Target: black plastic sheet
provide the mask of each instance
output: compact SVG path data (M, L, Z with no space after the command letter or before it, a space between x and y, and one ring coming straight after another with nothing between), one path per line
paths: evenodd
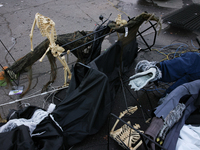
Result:
M62 102L55 109L52 114L55 119L62 128L63 129L63 133L66 139L67 144L71 146L81 141L88 135L95 134L102 126L105 122L111 110L111 99L107 77L102 73L97 70L78 65L74 69L72 78L71 83L67 92L66 96Z

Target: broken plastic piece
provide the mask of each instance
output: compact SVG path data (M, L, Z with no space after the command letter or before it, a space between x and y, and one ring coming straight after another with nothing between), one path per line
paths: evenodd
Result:
M23 90L23 86L13 86L11 92L10 90L9 95L15 95L22 94Z
M125 36L123 37L127 37L128 35L128 27L125 27Z

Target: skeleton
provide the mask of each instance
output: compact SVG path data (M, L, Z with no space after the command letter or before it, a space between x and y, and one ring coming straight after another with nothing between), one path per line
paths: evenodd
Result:
M30 35L31 47L31 51L33 51L33 43L32 45L33 32L35 25L36 24L38 28L39 28L42 35L42 36L47 37L50 43L48 48L44 54L40 59L40 61L41 63L47 53L51 50L52 55L58 59L60 61L64 68L64 83L63 87L66 86L68 86L67 81L67 73L69 74L68 77L69 80L71 80L71 72L67 63L65 59L65 56L60 57L60 56L65 50L64 48L59 46L57 43L57 46L55 42L57 39L57 37L55 29L55 23L49 18L42 15L38 13L36 13L34 21L32 27ZM70 51L68 49L67 53L68 55Z
M117 26L122 26L128 23L127 22L126 20L122 20L121 18L121 14L118 14L116 19L115 20Z
M116 20L115 18L116 25L120 27L125 25L126 23L127 25L127 21L126 20L122 20L121 18L121 14L118 14ZM119 40L120 36L119 33L117 32L118 38Z
M119 121L119 119L117 119L113 127L110 132L110 136L120 145L124 148L127 149L127 148L131 150L135 150L142 144L142 140L140 140L137 144L137 142L140 138L140 134L133 129L129 127L129 126L125 124L120 128L116 130L115 129ZM135 107L130 107L126 110L122 112L120 112L119 118L121 118L125 115L127 114L130 115L132 114L138 109L136 105ZM136 129L139 129L140 127L140 125L139 124L135 124L133 127ZM130 121L128 121L127 124L131 125ZM141 133L145 133L143 131L139 130ZM134 145L135 145L135 147L131 147Z

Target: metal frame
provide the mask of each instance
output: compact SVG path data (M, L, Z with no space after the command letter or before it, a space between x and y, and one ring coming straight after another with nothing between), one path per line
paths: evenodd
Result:
M2 42L2 40L0 40L1 43L8 53L14 61L15 63L16 61L9 51L6 46L4 45L4 43ZM12 77L10 77L10 75L5 71L5 73L16 84L16 86L19 86L19 78L17 82L16 83L14 79L12 79ZM1 67L3 71L4 69L2 64L0 64ZM18 83L17 83L18 82Z
M150 20L149 22L151 26L150 27L146 29L141 32L138 31L138 34L136 34L136 38L138 36L140 36L147 47L146 49L141 49L144 50L149 49L151 52L151 47L153 47L155 43L157 35L157 31L155 27L156 24L157 26L157 23L153 24ZM154 39L152 45L149 46L149 45L146 41L142 35L143 33L150 29L151 28L153 28L155 32L154 37Z
M147 47L146 49L141 49L144 50L149 49L151 52L151 47L153 47L155 43L157 36L157 31L155 27L156 24L157 26L157 23L154 24L150 21L149 20L150 25L151 26L141 32L138 31L136 35L137 36L135 37L140 36ZM153 28L155 32L154 37L153 43L150 45L148 44L142 34L152 28ZM105 37L106 36L111 34L117 31L112 30L112 31L104 35L99 37L100 38L94 39L88 42L77 47L70 50L71 52L77 49L93 42L95 42L95 41ZM99 32L107 28L105 26L105 28L95 31L89 34L82 37L71 42L65 44L60 47L62 47L66 46L75 42L89 36ZM62 57L63 56L67 54L67 52L63 52L60 56ZM104 22L105 24L105 21Z

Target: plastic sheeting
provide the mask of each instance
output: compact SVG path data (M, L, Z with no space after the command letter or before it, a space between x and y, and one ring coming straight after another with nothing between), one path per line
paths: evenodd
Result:
M55 109L52 114L55 119L62 128L63 130L63 135L65 136L67 144L71 146L81 141L88 135L96 133L102 126L106 122L107 117L111 110L111 99L107 77L102 73L94 69L81 66L76 66L73 75L68 91L64 99Z
M137 57L138 44L137 43L134 34L135 34L133 31L132 35L130 32L128 36L129 37L123 38L119 40L105 51L105 52L88 64L91 67L100 71L105 74L108 78L109 82L110 92L112 94L112 98L114 98L117 90L121 84L120 81L120 75L122 75L128 71L133 63L135 58Z

